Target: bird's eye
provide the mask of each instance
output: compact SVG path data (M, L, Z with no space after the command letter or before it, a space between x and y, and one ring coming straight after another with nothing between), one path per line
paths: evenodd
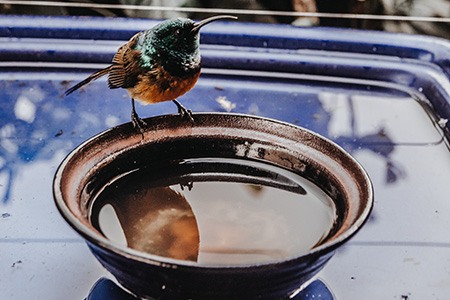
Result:
M177 29L174 31L174 35L177 36L180 34L180 29Z

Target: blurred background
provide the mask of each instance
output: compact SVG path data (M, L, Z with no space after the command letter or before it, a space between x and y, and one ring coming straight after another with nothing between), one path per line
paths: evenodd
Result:
M450 0L342 0L338 1L320 0L232 0L226 1L194 0L78 0L76 1L0 1L0 14L19 14L93 16L147 18L166 18L182 16L196 19L200 19L215 13L232 13L239 16L239 21L250 22L277 23L292 24L298 26L325 26L378 30L429 35L450 39Z
M136 31L155 23L136 18L162 19L182 16L197 19L220 14L236 14L241 22L259 22L275 24L290 24L301 27L232 25L232 28L247 28L246 34L223 34L218 26L205 35L203 56L206 69L196 87L181 100L195 112L228 112L249 114L281 120L307 128L337 142L359 160L368 171L374 183L376 202L371 218L357 238L339 251L320 277L337 299L448 299L450 292L450 242L448 232L450 225L449 191L450 169L449 143L444 134L450 127L449 43L438 39L379 33L385 31L450 38L450 0L235 0L221 1L199 0L136 0L0 1L0 213L0 299L125 299L123 293L113 298L110 285L102 285L106 271L96 262L81 238L63 221L52 200L52 180L58 165L69 151L98 132L130 120L130 98L124 89L107 90L106 77L69 97L64 97L64 91L91 71L109 64L117 48ZM172 102L137 108L146 117L176 112ZM352 30L334 30L315 28L319 26L377 30L373 32ZM71 17L14 18L8 15L75 16ZM95 16L100 18L85 18L77 16Z

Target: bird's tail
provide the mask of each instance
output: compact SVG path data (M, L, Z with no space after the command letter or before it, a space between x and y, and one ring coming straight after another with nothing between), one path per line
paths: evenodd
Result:
M90 82L95 80L103 76L108 74L110 71L112 66L110 66L106 68L98 71L92 74L82 81L78 83L72 87L68 89L65 93L66 96L85 85L90 83Z

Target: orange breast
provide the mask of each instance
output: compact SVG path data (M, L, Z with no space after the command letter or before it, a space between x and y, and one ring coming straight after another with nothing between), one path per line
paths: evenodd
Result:
M153 70L138 76L138 82L134 87L127 89L131 97L145 104L149 104L172 100L177 98L192 89L198 80L200 74L200 70L193 75L187 78L183 78L171 75L162 68L158 68L157 70Z

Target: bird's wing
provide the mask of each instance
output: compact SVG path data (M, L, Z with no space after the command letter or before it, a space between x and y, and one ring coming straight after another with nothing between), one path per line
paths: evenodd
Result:
M128 88L132 87L136 84L138 75L141 73L140 59L141 51L134 49L141 33L138 33L130 39L130 41L119 48L113 59L113 64L110 69L109 74L108 80L108 84L110 88Z

